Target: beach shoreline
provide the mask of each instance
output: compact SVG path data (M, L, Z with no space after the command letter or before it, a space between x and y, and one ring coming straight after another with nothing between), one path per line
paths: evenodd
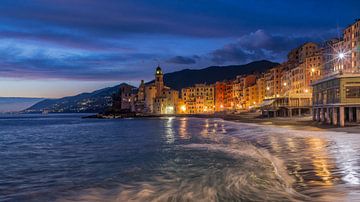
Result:
M288 128L296 130L317 131L331 131L335 132L360 133L360 125L354 125L343 127L339 127L322 123L320 122L313 121L311 116L289 117L265 118L261 117L259 113L252 113L247 113L236 114L219 115L215 115L214 118L222 118L223 120L236 122L241 123L250 123L262 125L269 126L284 128Z
M238 123L246 123L257 124L265 126L271 126L275 127L288 128L296 130L317 131L331 131L335 132L360 133L360 124L356 124L344 127L339 127L322 123L320 122L313 121L311 116L300 116L298 117L294 116L290 118L288 117L281 117L273 118L261 117L261 114L258 112L244 112L237 114L188 114L166 115L143 115L145 114L137 115L133 114L129 116L128 115L124 116L110 115L103 115L99 114L86 117L82 117L85 118L112 119L131 118L150 118L173 117L182 117L205 118L217 118Z

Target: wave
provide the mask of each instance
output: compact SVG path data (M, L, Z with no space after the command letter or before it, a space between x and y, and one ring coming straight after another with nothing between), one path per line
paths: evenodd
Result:
M230 164L217 169L215 165L204 166L194 166L195 162L190 163L193 166L186 166L182 167L166 165L167 172L154 176L148 181L120 185L119 188L111 190L99 189L91 189L87 190L77 198L67 199L70 201L200 201L226 201L233 200L256 201L262 201L271 199L273 201L301 201L310 199L292 189L293 178L289 176L284 168L283 162L265 151L248 144L235 144L236 140L232 139L233 144L228 145L214 144L190 144L181 146L185 152L202 152L220 154L225 155L235 160ZM239 159L241 162L234 162Z

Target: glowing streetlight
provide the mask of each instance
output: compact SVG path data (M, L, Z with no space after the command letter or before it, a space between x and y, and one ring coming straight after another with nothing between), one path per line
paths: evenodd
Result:
M285 86L287 86L287 83L285 82L282 84Z
M266 87L266 90L270 90L270 87Z
M306 92L304 93L308 93L308 89L303 90Z
M186 110L186 106L184 105L183 104L180 108L182 112L185 112Z
M345 53L342 53L342 52L338 54L338 58L341 60L345 58Z

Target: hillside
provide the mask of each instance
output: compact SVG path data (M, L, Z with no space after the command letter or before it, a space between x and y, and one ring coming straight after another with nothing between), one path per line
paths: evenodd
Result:
M211 84L218 81L234 79L237 75L250 74L256 72L264 72L270 68L279 64L264 60L263 60L243 65L219 66L213 66L202 69L194 70L187 69L175 72L165 74L164 79L165 85L177 90L182 88L191 86L198 83L206 83ZM112 104L112 100L111 96L115 93L117 93L120 85L129 85L124 83L119 85L98 90L91 93L83 93L75 96L71 96L58 99L47 99L40 102L25 110L25 112L41 112L45 110L57 113L95 113L104 111Z
M195 84L202 83L212 84L218 81L228 80L233 79L238 75L246 74L250 74L256 72L264 72L272 67L273 67L279 64L275 63L264 60L260 61L256 61L248 64L242 65L220 66L212 66L207 68L196 70L187 69L171 73L164 74L164 81L166 85L174 89L181 90L181 88L192 86Z
M41 112L45 110L54 113L94 113L101 112L108 108L112 103L112 95L118 92L118 89L123 85L129 85L122 82L122 84L111 87L104 88L90 93L82 93L75 96L71 96L58 99L46 99L37 103L24 111L28 113L35 112Z

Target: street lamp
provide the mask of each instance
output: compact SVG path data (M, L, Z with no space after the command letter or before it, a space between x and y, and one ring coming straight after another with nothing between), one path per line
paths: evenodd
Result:
M345 58L345 53L342 53L342 52L338 54L338 58L341 60Z

